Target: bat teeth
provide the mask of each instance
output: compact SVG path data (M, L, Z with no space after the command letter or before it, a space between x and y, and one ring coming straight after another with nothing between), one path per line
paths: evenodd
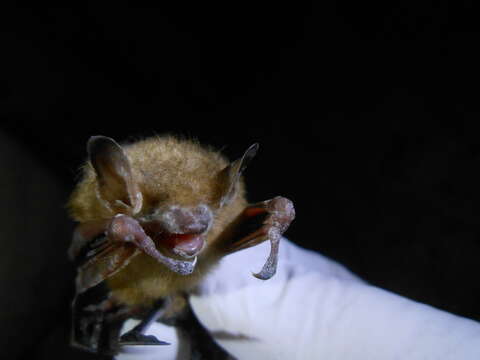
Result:
M197 262L197 257L195 257L192 262L186 261L180 261L171 259L171 261L167 264L166 265L173 271L181 275L187 275L191 274L194 270Z

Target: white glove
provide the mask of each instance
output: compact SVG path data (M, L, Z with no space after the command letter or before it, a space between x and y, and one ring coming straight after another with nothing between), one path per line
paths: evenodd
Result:
M212 333L219 344L238 359L285 359L370 360L407 359L411 360L428 359L480 360L480 324L471 320L453 315L399 296L367 284L340 265L316 253L302 249L283 238L280 247L278 273L271 279L265 282L250 275L261 268L270 248L267 243L227 256L209 276L190 299L191 306L202 324ZM153 353L134 359L175 359L167 356L163 346L158 346L156 358ZM152 329L148 333L156 334L163 341L166 337Z

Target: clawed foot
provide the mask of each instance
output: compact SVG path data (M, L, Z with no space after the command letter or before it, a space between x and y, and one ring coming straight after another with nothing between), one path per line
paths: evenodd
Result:
M129 345L170 345L170 343L163 341L158 340L155 336L151 335L145 335L137 331L129 331L120 337L120 346Z

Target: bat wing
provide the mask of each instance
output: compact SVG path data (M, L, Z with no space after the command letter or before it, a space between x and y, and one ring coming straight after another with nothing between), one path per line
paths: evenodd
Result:
M247 206L244 210L225 230L220 236L215 248L220 256L231 253L254 246L264 241L269 240L271 245L271 250L268 258L262 269L259 273L253 274L257 278L265 280L270 278L275 274L278 260L278 249L281 236L286 230L295 216L293 204L291 201L283 197L275 197L275 198ZM220 208L230 203L235 196L241 176L246 167L258 151L259 146L257 143L250 146L241 158L231 163L220 172L219 177L223 194L220 199L219 204Z
M115 243L106 239L96 248L89 251L87 260L77 268L78 271L76 281L77 293L81 293L89 288L94 286L116 273L126 266L134 257L140 253L140 250L132 244L126 243Z
M222 236L219 244L221 247L220 251L227 254L242 250L256 245L264 241L269 240L271 244L271 250L268 258L261 271L253 275L259 279L266 280L270 278L275 274L277 265L279 243L281 236L287 229L295 216L293 204L290 200L282 197L276 197L272 199L247 206L242 214L230 225Z
M127 265L140 251L134 244L116 239L105 232L105 228L108 227L108 222L85 223L80 225L76 228L71 246L69 250L69 256L74 261L77 268L76 289L77 294L79 294L103 281L116 273Z
M126 216L117 216L112 219L95 222L83 223L77 226L69 253L70 257L75 263L77 268L76 293L72 305L72 321L71 344L75 347L92 352L113 355L118 349L118 339L123 322L133 308L120 306L110 299L110 290L103 281L127 266L130 261L142 251L135 239L146 235L141 230L139 234L140 225L132 219Z
M136 256L141 252L145 253L175 272L180 274L187 275L193 272L196 262L196 258L192 261L174 259L164 255L156 249L154 242L145 232L137 220L127 215L119 214L105 222L80 224L77 229L69 253L76 263L78 272L76 282L78 294L98 284L123 268ZM89 241L85 239L94 239Z

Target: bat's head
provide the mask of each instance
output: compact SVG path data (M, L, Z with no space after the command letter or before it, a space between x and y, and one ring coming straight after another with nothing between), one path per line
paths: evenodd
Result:
M171 270L180 269L177 265L190 262L198 256L224 231L224 227L236 217L245 206L244 186L241 175L248 163L254 156L258 148L257 144L252 145L240 159L230 163L219 153L193 142L170 137L153 138L122 146L110 138L102 136L93 136L88 142L87 148L89 157L84 176L72 195L69 206L74 219L82 223L106 221L117 218L115 231L125 238L146 236L152 240L159 257L168 258L164 263L172 263ZM139 225L142 231L131 230Z

